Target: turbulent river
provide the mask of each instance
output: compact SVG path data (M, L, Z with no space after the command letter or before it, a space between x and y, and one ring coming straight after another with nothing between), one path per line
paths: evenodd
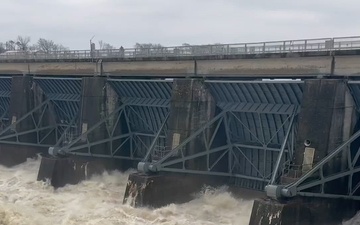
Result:
M99 225L132 225L136 224L189 225L207 225L230 224L243 225L248 224L253 202L252 200L245 200L233 197L225 188L215 189L205 189L193 201L183 204L172 204L158 209L134 208L128 205L123 205L122 201L127 181L128 173L113 172L100 175L76 185L69 185L56 190L46 182L36 181L40 160L28 160L27 162L12 168L0 167L0 225L47 225L51 224L64 225ZM353 219L343 223L343 225L360 225L360 212Z
M77 185L71 185L55 190L47 183L36 181L40 160L28 160L27 162L12 168L0 167L0 225L47 225L51 224L66 225L84 224L91 225L113 225L152 224L175 225L187 224L205 225L230 224L248 224L253 202L233 197L226 189L206 189L202 192L191 202L183 204L172 204L159 209L133 208L128 205L123 205L122 201L127 181L128 173L113 172L94 177Z

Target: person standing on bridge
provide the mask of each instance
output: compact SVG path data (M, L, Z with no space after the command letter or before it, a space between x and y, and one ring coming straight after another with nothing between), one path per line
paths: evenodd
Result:
M122 45L119 50L120 50L120 57L124 58L122 57L124 57L124 53L125 51Z

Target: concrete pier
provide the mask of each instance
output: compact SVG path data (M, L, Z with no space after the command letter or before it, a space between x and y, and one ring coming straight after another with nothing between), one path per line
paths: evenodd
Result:
M170 106L170 116L168 122L168 136L166 142L167 151L174 149L183 141L195 132L199 128L214 117L216 104L209 91L205 86L202 80L196 79L176 79L174 81ZM164 173L153 175L149 175L137 173L129 175L129 180L124 200L125 203L131 198L131 202L136 206L150 206L157 207L172 203L182 203L188 201L193 198L192 194L199 192L204 185L225 182L223 178L216 177L174 174ZM195 154L205 148L204 144L203 137L198 137L188 143L183 150L184 154L189 155ZM199 159L187 160L185 164L185 168L193 170L202 169L206 168L205 160Z
M355 125L357 121L356 105L344 80L328 80L316 79L314 80L306 80L305 84L301 109L298 119L297 137L296 139L293 165L288 172L281 177L282 184L287 184L297 180L303 174L310 170L318 162L333 151L339 145L346 140L353 134ZM359 205L352 201L344 201L333 199L323 199L300 197L294 199L289 199L281 203L274 200L257 200L254 204L251 218L250 225L277 225L310 224L323 225L339 224L346 215L355 213ZM346 161L346 157L340 157L326 167L324 174L337 172ZM342 180L338 180L338 185L329 185L325 187L334 193L341 192L346 186L341 184Z
M211 186L216 187L227 181L222 178L215 179L214 177L199 175L180 174L172 173L166 173L149 175L147 174L135 173L129 175L129 179L123 200L124 204L129 204L135 207L156 207L154 208L165 206L174 202L174 204L187 202L195 198L197 193L198 193L206 186Z
M316 225L339 225L345 219L350 219L356 213L360 206L358 202L348 200L334 199L308 198L298 198L287 201L281 202L268 199L260 199L254 201L253 210L250 219L250 225Z
M357 121L356 106L345 81L343 80L333 80L325 79L323 80L309 80L305 81L305 87L304 94L298 121L298 133L295 145L294 164L297 165L302 165L304 162L304 157L308 153L306 147L315 149L314 151L313 160L306 162L312 166L318 162L333 150L340 144L351 136L354 131L354 128Z
M64 158L56 158L47 156L42 158L37 179L44 181L49 180L51 185L56 188L62 187L68 184L76 184L84 180L91 178L92 175L101 174L106 171L118 170L123 171L129 168L124 168L124 164L121 160L117 159L97 158L93 157L77 156L72 156Z
M81 110L81 114L80 125L82 134L86 132L90 128L94 126L95 124L106 116L106 89L105 85L106 79L99 77L83 77L82 80L82 87ZM87 137L89 141L97 141L106 138L106 129L105 124L102 124L93 131L89 133ZM99 153L107 153L108 149L105 143L91 147L90 151L94 154ZM83 138L84 142L86 137Z
M169 136L168 134L166 145L169 150L173 149L208 121L214 117L216 106L216 104L209 91L201 80L195 79L179 79L174 81L170 110L170 115L168 123L168 128ZM189 143L184 151L184 155L191 155L201 151L205 148L203 137L199 137ZM198 159L188 160L185 166L189 169L201 169L205 168L204 160ZM210 134L206 134L208 140Z

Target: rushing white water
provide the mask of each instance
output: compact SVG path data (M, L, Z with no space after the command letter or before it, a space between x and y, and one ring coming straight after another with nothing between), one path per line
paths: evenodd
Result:
M134 208L128 205L123 205L122 201L127 181L128 174L118 172L106 173L76 185L71 185L55 190L47 183L36 181L40 160L28 160L27 162L11 169L0 167L0 225L43 225L54 224L69 225L82 224L93 225L98 224L109 225L154 224L172 225L191 224L201 225L230 224L248 224L252 206L252 200L236 199L224 189L207 189L191 202L177 205L173 204L158 209Z
M360 212L358 212L353 218L345 222L343 222L343 225L360 225Z

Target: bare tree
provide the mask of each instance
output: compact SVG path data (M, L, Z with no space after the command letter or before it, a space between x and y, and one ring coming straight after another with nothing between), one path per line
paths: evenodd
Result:
M0 42L0 54L5 52L6 51L6 47L4 43Z
M99 43L99 48L100 50L104 48L103 47L104 42L101 40L97 43Z
M43 38L40 38L37 43L37 49L41 51L47 52L52 51L54 50L55 44L52 40L47 40Z
M107 50L114 49L116 48L112 45L101 40L99 42L99 49L102 50Z
M30 37L17 36L19 37L17 37L16 45L17 45L19 50L23 51L27 51L29 47L30 39L31 41Z
M139 44L141 43L136 43L134 47L137 49L160 49L164 47L160 44L146 43Z
M165 49L161 44L145 43L139 44L141 43L136 43L134 47L135 47L136 51L136 54L141 55L155 55L160 53L160 54L164 52L165 50Z
M61 44L55 44L54 49L54 51L65 51L69 50L69 49Z
M38 45L36 44L32 44L34 45L30 45L28 49L29 51L33 51L38 50Z
M104 43L103 48L103 49L112 50L110 49L115 49L115 47L108 43Z
M40 38L37 43L36 48L36 49L44 52L59 51L63 51L68 50L67 48L60 44L55 44L54 41L45 39L44 38Z
M6 42L5 45L7 51L14 51L15 49L15 42L11 40L10 40Z
M14 51L18 49L20 51L33 51L37 50L45 52L56 51L64 51L68 50L68 48L63 46L64 45L54 43L54 41L41 38L38 40L36 44L30 44L31 38L27 36L21 36L19 35L16 40L17 41L11 40L4 42L6 43L0 42L0 53L7 51Z

